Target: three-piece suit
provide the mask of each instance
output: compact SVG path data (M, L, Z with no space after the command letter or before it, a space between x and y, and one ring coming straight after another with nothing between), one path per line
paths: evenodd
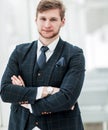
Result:
M68 43L68 42L64 41L60 38L58 43L52 55L45 65L41 70L38 69L37 60L37 41L33 41L32 43L21 44L16 47L10 57L5 71L2 78L1 87L1 97L4 102L12 103L11 108L9 124L8 130L32 130L32 128L36 126L43 130L83 130L83 125L82 121L79 107L78 102L78 98L80 94L83 85L85 69L85 62L83 52L80 48ZM40 86L51 86L60 88L60 91L54 94L41 99L36 100L37 88ZM20 75L23 79L26 87L22 87L17 85L13 85L11 79L12 75ZM30 113L29 109L24 108L18 103L24 101L28 102L32 107L33 113ZM42 115L42 112L51 112L51 114ZM74 104L74 108L72 111L71 108Z

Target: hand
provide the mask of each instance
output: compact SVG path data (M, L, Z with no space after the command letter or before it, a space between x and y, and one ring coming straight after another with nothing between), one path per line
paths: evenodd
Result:
M52 94L54 94L60 91L60 88L55 87L52 89L54 89Z
M24 81L23 80L21 76L18 76L18 77L14 75L11 77L12 83L14 85L18 85L24 87L25 87ZM23 101L25 102L19 102L19 104L23 107L28 108L28 101Z
M23 80L21 76L19 75L18 77L14 75L11 77L12 83L14 85L18 85L24 87L25 85Z

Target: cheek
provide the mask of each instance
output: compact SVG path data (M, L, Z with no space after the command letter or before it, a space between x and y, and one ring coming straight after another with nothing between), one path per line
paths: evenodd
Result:
M41 27L43 23L40 21L38 19L36 23L37 27Z
M42 27L42 24L41 23L37 23L37 28L39 31Z
M58 30L62 27L60 26L62 25L58 24L56 26L55 24L55 29Z

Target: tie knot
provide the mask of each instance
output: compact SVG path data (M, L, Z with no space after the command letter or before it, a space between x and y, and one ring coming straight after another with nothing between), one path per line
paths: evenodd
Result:
M45 52L50 49L46 46L42 46L41 49L42 52Z

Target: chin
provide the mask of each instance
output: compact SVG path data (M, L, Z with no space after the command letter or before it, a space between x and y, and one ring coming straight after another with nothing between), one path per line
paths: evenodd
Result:
M58 34L54 34L56 35L49 35L51 36L46 35L48 36L44 35L40 35L44 38L49 39L55 38Z

